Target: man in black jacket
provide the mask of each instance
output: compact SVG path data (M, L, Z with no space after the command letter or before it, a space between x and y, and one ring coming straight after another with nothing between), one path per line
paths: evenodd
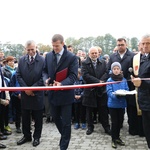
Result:
M94 130L94 128L92 116L93 108L96 108L97 106L99 113L101 122L104 129L107 134L110 134L110 127L108 119L107 99L106 88L106 87L104 85L103 87L89 88L84 90L83 105L86 106L87 110L87 117L88 129L86 133L87 135L92 134L92 133ZM84 80L86 84L98 83L105 82L107 79L106 66L106 62L103 60L99 60L98 57L98 49L95 47L93 47L89 49L89 56L82 64L82 75Z
M138 96L139 106L142 111L143 127L146 138L147 143L149 150L150 148L150 79L149 81L150 73L150 34L142 37L141 43L143 50L144 54L145 52L145 57L141 58L141 61L139 70L139 74L137 78L133 78L132 76L132 81L137 88L138 86ZM142 80L142 78L149 78L146 80Z

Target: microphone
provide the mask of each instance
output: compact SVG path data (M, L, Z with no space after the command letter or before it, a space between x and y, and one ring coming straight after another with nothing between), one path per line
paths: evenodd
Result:
M131 66L128 70L130 74L130 75L131 80L134 76L133 69Z
M133 74L133 68L131 67L127 70L132 74Z

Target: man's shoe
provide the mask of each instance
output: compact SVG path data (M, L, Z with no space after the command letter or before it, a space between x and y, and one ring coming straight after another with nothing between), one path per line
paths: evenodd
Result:
M22 139L17 142L17 145L21 145L27 142L31 142L33 140L30 138L23 137Z
M34 147L38 146L40 144L40 140L38 139L34 139L33 144Z
M46 120L46 123L50 123L50 118L49 116Z
M0 149L6 148L6 146L2 144L0 144Z
M93 120L93 124L97 124L97 120L95 120L97 119Z
M111 135L111 131L108 127L106 130L105 128L105 133L109 135Z
M3 135L11 135L13 133L10 131L4 130Z
M10 126L6 126L3 128L7 131L11 132L11 130Z
M0 140L6 140L7 138L7 136L3 135L1 137L0 135Z
M111 144L113 149L114 147L116 150L117 147L117 143L114 139L114 142L113 140Z
M133 136L138 135L138 132L134 131L129 131L129 134Z
M120 145L121 146L125 146L125 142L122 141L121 138L117 138L119 139L116 139L116 143Z
M21 133L21 129L20 128L16 128L16 132L19 133Z
M93 133L93 130L92 129L88 129L86 132L87 135L89 135Z

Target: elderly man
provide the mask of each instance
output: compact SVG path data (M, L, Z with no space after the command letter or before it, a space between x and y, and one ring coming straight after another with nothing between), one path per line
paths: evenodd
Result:
M108 119L107 99L106 88L105 86L104 86L103 87L89 88L84 90L83 105L87 107L87 117L88 129L86 133L88 135L92 134L92 133L94 130L94 128L92 116L93 109L97 107L98 109L100 119L103 127L105 131L105 133L110 134L110 127ZM95 47L93 47L89 49L89 56L82 64L82 72L83 78L87 85L88 84L105 82L107 79L106 67L106 63L103 59L101 60L98 59L98 49Z
M139 71L139 74L137 78L132 77L132 81L135 86L138 87L138 93L139 99L138 97L139 105L139 106L142 111L143 124L144 132L146 137L147 145L148 143L148 148L150 148L150 83L149 79L145 80L142 80L142 78L149 78L150 76L150 34L142 37L141 44L141 45L143 49L144 54L145 52L145 57L142 57L141 59Z
M40 144L40 140L42 129L42 123L43 117L42 119L43 110L44 106L43 101L44 94L43 91L35 91L27 90L21 92L21 97L22 117L22 130L24 135L22 139L16 143L18 144L16 145L21 145L27 142L32 141L32 133L30 132L31 122L31 113L36 125L34 125L35 128L33 136L34 139L33 144L34 147ZM44 58L38 54L37 49L36 43L33 41L31 40L26 42L25 47L27 54L20 58L17 73L17 78L19 83L21 87L30 87L41 86L45 85L43 83L42 73L44 65Z

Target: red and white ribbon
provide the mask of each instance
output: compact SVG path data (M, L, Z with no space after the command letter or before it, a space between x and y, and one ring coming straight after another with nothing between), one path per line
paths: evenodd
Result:
M31 87L0 87L0 91L24 91L28 90L35 91L40 91L53 90L57 91L58 90L67 90L81 88L86 88L99 87L104 86L108 84L116 84L124 81L115 81L113 82L106 82L102 83L88 84L78 85L74 85L58 86L47 86ZM141 80L150 80L150 78L141 78ZM130 81L132 80L127 80Z
M26 91L24 90L39 91L54 90L67 90L81 88L86 88L99 87L104 86L108 84L115 84L120 82L122 81L119 81L115 82L108 82L102 83L88 84L78 85L74 85L58 86L47 86L31 87L0 87L0 91Z

